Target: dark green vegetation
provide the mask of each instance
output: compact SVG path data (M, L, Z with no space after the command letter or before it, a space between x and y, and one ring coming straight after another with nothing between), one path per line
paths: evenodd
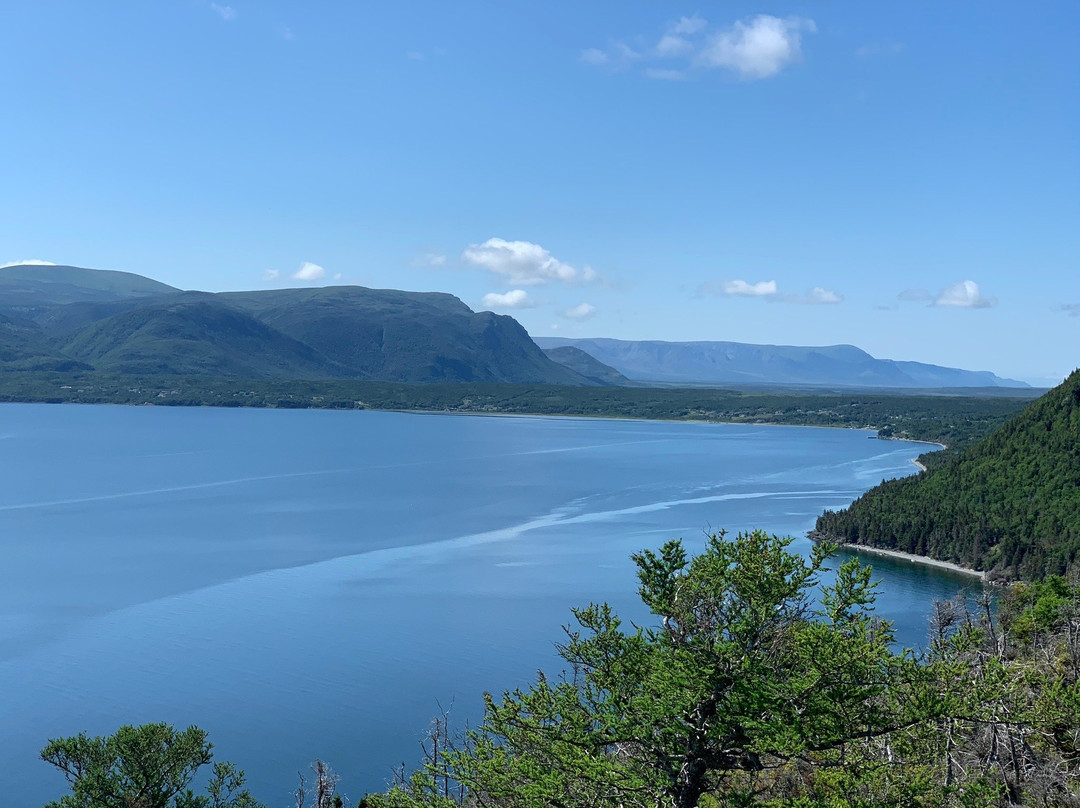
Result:
M789 385L872 388L1027 387L1022 383L1000 378L989 372L975 372L920 363L878 359L850 344L815 347L762 345L713 341L691 342L633 341L610 339L575 339L556 337L539 337L536 342L546 349L570 346L578 348L636 381L684 384Z
M591 385L598 383L548 358L514 319L489 312L475 313L453 295L344 287L213 294L181 291L133 274L72 268L35 266L0 269L0 371L46 371L87 370L119 374L158 374L271 379L376 379L415 383L448 382L492 382Z
M828 539L924 555L991 572L996 576L1032 580L1051 574L1061 574L1080 564L1080 370L992 434L922 475L887 482L869 491L843 512L826 512L818 521L815 531Z
M568 669L497 697L487 694L482 724L455 737L440 717L424 744L426 762L410 776L400 772L392 789L360 800L360 808L578 808L686 808L702 806L989 808L993 806L1080 806L1080 587L1059 577L1005 591L996 613L984 596L973 614L962 601L938 605L929 649L921 655L892 649L890 624L874 618L872 571L852 559L839 567L832 583L819 589L830 549L820 544L808 561L789 552L787 540L757 532L730 539L717 533L692 560L678 541L636 555L640 595L656 619L647 627L625 626L607 604L574 609L575 622L559 651ZM333 808L338 779L319 761L309 789L299 789L297 807ZM160 767L161 756L151 744L150 768Z
M150 375L31 373L0 373L0 402L94 403L404 410L482 414L501 413L613 417L869 428L879 429L888 436L947 443L951 447L963 446L985 435L1027 406L1027 399L990 397L863 394L833 395L759 393L704 389L684 389L492 384L433 384L417 385L359 381L284 381ZM930 463L941 452L931 452L922 459Z
M41 758L64 773L72 792L46 808L262 808L243 787L244 773L229 763L214 763L204 794L196 795L190 787L199 769L212 763L212 746L201 729L192 726L180 732L165 724L150 724L137 727L125 726L109 737L89 737L84 734L69 738L53 740L41 751Z

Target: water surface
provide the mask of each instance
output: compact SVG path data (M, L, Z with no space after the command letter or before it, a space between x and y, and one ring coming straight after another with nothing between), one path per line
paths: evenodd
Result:
M553 649L572 605L607 599L633 619L642 620L629 553L680 535L693 550L710 530L760 528L801 537L824 508L840 508L882 479L910 473L923 445L872 439L870 432L811 428L517 417L472 417L360 412L0 405L0 684L0 767L12 804L36 805L62 792L61 778L35 759L47 738L150 721L198 724L209 731L220 755L245 767L256 795L272 808L287 805L296 770L322 756L343 774L342 789L353 798L383 785L393 765L416 760L417 743L432 715L451 704L458 723L478 715L481 694L529 682L537 668L559 669ZM940 571L874 559L883 586L878 611L895 622L901 642L921 645L932 600L950 597L970 580Z

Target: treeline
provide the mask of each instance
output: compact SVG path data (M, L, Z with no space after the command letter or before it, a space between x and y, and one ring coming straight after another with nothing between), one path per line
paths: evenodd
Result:
M921 655L893 650L891 625L874 617L872 571L852 559L840 566L831 585L818 589L831 549L820 544L808 560L788 552L789 541L757 532L731 539L717 533L692 560L678 540L635 556L641 597L656 619L649 627L624 626L609 606L597 603L577 610L560 652L567 669L559 676L540 675L533 686L485 698L485 715L480 726L456 735L436 721L418 771L399 774L391 790L349 801L332 769L318 761L301 781L291 808L577 808L689 808L701 806L990 808L994 806L1080 806L1080 586L1059 577L1007 590L995 612L989 596L937 605L929 648ZM161 724L124 728L109 738L76 737L51 741L41 756L67 776L71 793L49 808L262 808L244 786L243 773L230 763L213 764L205 734L195 728L180 732ZM189 791L201 768L214 765L205 794Z
M864 495L843 512L827 512L817 521L816 533L834 541L898 550L950 561L1007 578L1034 580L1050 574L1061 574L1080 562L1080 370L995 432L922 476L885 482Z
M197 377L88 374L4 373L0 375L0 401L21 402L138 404L193 406L406 410L465 413L501 413L712 421L868 428L881 430L882 436L944 443L952 448L968 445L1015 415L1029 402L1013 389L1005 396L920 395L862 393L828 394L756 392L711 389L590 387L506 384L413 384L349 381L259 381Z

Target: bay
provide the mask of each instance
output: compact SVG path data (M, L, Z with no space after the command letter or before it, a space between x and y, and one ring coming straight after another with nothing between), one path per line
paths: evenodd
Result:
M0 404L0 766L12 805L36 805L63 792L62 779L36 757L50 736L111 733L121 724L162 721L208 729L219 756L246 769L254 793L271 807L287 805L298 771L320 756L342 773L342 790L353 799L384 786L394 765L413 765L428 720L448 708L457 727L479 715L482 694L528 683L538 669L559 670L555 648L572 605L608 600L631 620L648 620L636 600L631 553L681 536L693 551L710 531L760 529L796 536L795 549L808 551L804 535L823 508L840 508L883 479L911 473L924 445L872 439L872 432L810 428L556 418L486 417L360 412ZM971 579L927 567L873 559L881 585L877 611L895 622L900 643L922 645L933 600L954 597Z

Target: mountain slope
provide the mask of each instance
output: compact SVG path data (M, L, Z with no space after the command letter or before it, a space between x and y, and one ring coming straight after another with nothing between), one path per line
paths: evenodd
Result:
M917 363L880 360L851 345L815 347L756 345L730 342L690 342L628 341L609 339L575 339L542 337L535 341L545 349L573 345L634 380L674 383L705 384L772 384L896 388L1026 386L1022 383L999 378L990 373L961 370Z
M827 512L817 520L816 532L825 538L929 556L1011 577L1030 579L1064 572L1068 566L1080 563L1080 371L1074 372L1065 382L1036 401L1005 425L943 466L916 476L882 483L841 512Z
M0 313L0 371L65 371L88 370L89 366L64 355L53 348L44 334L31 323L21 322Z
M596 384L583 376L550 360L513 318L486 312L474 312L457 298L447 294L376 290L359 287L331 287L307 290L284 290L220 294L218 298L250 313L264 323L316 349L331 360L366 378L415 383L451 382L491 382L559 384L579 386Z
M92 324L77 332L62 348L63 353L104 371L121 373L231 376L249 378L341 378L351 374L308 346L274 330L250 315L222 304L208 295L185 295L178 299L149 305L121 313Z
M613 385L620 386L630 384L630 380L613 368L600 362L581 349L571 346L564 346L556 348L545 349L544 353L552 360L602 385Z

